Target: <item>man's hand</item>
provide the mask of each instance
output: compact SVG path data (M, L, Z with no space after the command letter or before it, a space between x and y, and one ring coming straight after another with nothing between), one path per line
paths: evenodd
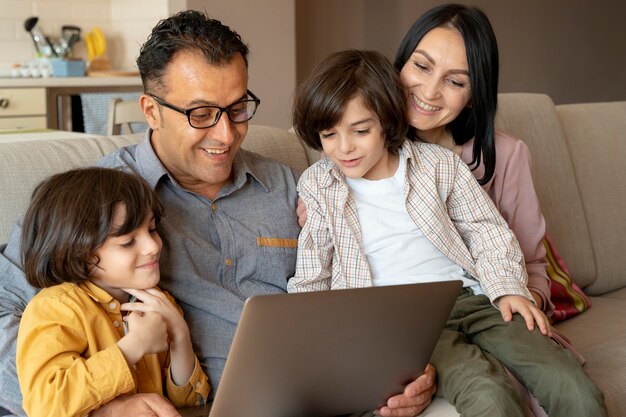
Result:
M527 325L528 330L533 330L535 323L539 326L541 333L547 336L551 336L549 321L543 312L532 303L531 301L524 297L516 295L507 295L499 298L498 306L505 322L511 321L514 313L519 313L524 319Z
M90 417L118 417L123 416L146 417L181 417L171 403L163 397L154 393L142 393L131 395L128 394L119 396L108 403L90 413Z
M389 398L386 405L374 412L382 416L405 417L413 417L418 415L423 412L432 401L432 397L436 391L437 387L435 383L436 371L432 365L428 364L423 374L406 386L403 393Z

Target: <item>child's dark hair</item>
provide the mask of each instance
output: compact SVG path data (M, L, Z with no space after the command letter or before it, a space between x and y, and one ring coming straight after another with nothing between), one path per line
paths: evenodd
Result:
M322 150L319 132L331 128L340 122L348 102L359 95L365 106L377 116L385 136L385 146L390 152L397 153L405 140L408 129L408 122L406 114L407 104L406 94L397 71L383 55L374 51L348 50L332 54L317 66L307 80L301 84L294 99L293 116L293 126L296 133L307 145L317 150Z
M120 236L131 232L141 226L149 216L153 215L157 223L163 215L163 208L153 190L140 176L119 170L102 168L83 168L69 171L51 176L36 187L24 218L21 242L21 259L27 280L33 287L42 288L66 282L80 282L88 279L92 269L99 261L96 252L109 236ZM116 210L121 203L125 206L126 215L122 225L115 228L113 223Z

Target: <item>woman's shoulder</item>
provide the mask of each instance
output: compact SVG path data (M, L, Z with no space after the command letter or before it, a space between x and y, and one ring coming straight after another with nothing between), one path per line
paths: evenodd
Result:
M528 156L529 152L527 145L521 139L502 131L496 130L495 134L496 154L498 159L501 158L507 159L513 156L519 157L520 154Z
M496 170L498 166L505 166L512 161L527 160L530 156L529 150L526 144L520 139L508 133L496 129L495 133L496 163ZM463 145L461 157L468 165L471 162L473 153L474 138Z

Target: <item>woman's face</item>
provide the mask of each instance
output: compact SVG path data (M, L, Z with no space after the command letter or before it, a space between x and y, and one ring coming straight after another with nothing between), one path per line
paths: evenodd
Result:
M401 71L400 75L407 90L409 107L408 111L409 123L419 131L425 139L439 131L456 118L459 114L469 103L471 90L468 66L464 41L461 35L456 29L447 27L438 27L428 32L421 40Z

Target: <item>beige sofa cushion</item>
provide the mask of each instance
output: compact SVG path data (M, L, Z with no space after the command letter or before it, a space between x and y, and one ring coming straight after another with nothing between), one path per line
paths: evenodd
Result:
M584 289L588 294L597 295L613 290L626 287L626 268L624 264L624 251L626 247L626 102L561 105L556 108L566 137L581 197L592 246L596 269L591 284Z
M128 145L136 141L138 137L128 136L107 137L96 136L84 138L36 141L19 141L0 144L0 244L6 243L10 233L18 217L23 214L30 198L33 188L41 181L52 174L73 168L92 164L106 154L122 146Z
M613 298L612 294L600 297L591 297L592 308L580 315L567 320L557 325L557 329L567 336L578 352L583 355L586 360L584 368L593 381L597 384L604 394L610 416L626 416L626 342L626 292L619 291L620 295Z
M497 120L497 128L512 134L525 142L528 146L532 155L534 183L546 221L548 233L568 266L573 279L580 287L585 287L593 282L596 276L596 268L580 195L574 181L574 170L571 163L565 137L552 100L547 95L522 93L499 94L499 102Z
M82 138L38 141L19 141L0 144L0 245L7 242L10 233L17 219L25 211L33 189L43 179L55 173L81 166L91 165L105 155L120 147L139 142L143 139L144 134L117 136L98 136ZM298 172L302 172L309 164L309 156L298 138L292 133L280 128L256 125L251 125L242 147L291 166Z

